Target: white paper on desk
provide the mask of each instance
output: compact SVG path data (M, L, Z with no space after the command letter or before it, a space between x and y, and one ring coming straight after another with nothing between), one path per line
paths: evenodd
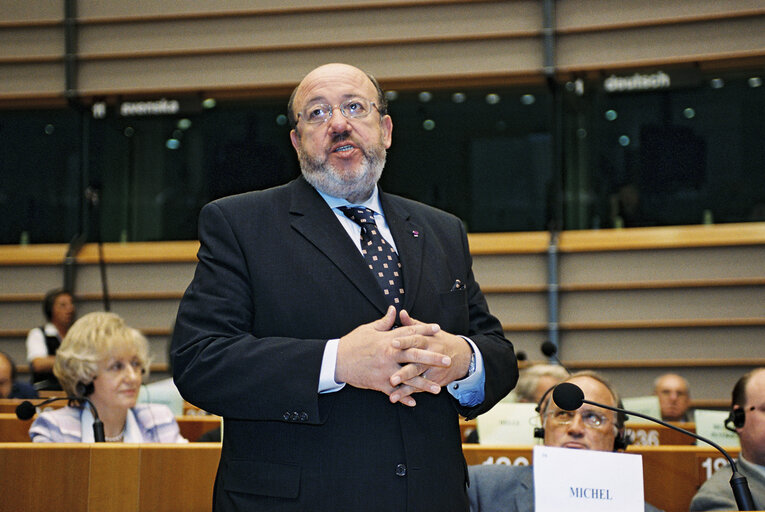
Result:
M532 445L536 443L533 434L534 428L539 426L539 415L535 410L536 404L530 403L504 403L500 402L485 413L477 417L478 439L480 444L493 444Z
M628 512L644 512L642 456L635 454L631 454L539 446L533 448L533 462L535 501L535 512L595 512L599 511Z
M645 396L626 398L622 398L623 408L656 418L661 418L660 405L658 397L653 395ZM634 423L654 423L649 420L632 415L628 417L627 421Z
M701 436L711 440L722 446L729 447L736 447L740 446L738 435L725 429L724 423L729 414L729 411L724 411L697 409L694 412L694 416L696 433ZM707 446L707 444L697 440L696 444L702 446Z

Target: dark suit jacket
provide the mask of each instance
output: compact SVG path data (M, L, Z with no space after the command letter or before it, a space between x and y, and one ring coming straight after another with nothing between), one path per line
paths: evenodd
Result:
M697 512L731 510L739 510L729 481L732 475L730 465L726 466L718 470L706 481L702 485L692 499L690 506L690 512ZM765 476L762 472L762 467L758 467L750 462L744 460L739 456L736 462L737 469L747 480L756 510L765 510Z
M458 218L419 203L383 193L380 200L403 264L406 309L418 320L438 323L448 332L470 336L485 357L486 400L472 409L461 407L445 390L438 395L416 394L417 407L392 404L383 393L346 386L336 393L317 394L322 356L327 339L339 338L360 325L381 318L388 304L357 248L319 194L301 177L285 186L225 198L206 205L200 215L200 248L196 273L181 302L173 338L173 363L175 382L185 399L225 419L225 432L214 497L216 510L467 511L465 462L462 455L457 411L472 417L488 409L512 389L518 377L512 345L504 338L501 324L489 313L483 296L473 276L466 234ZM467 285L461 291L449 291L457 278Z

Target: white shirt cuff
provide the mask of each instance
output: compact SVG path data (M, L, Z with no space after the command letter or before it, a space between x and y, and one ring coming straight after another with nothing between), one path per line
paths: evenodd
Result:
M319 383L318 388L318 393L329 393L338 391L344 387L346 383L337 383L334 379L335 371L336 367L339 338L330 340L326 343L321 366Z

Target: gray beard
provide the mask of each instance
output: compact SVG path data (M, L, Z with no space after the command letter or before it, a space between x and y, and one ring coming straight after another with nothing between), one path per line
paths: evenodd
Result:
M327 162L328 158L323 159L310 156L302 148L297 152L302 174L308 183L318 190L333 197L343 198L352 203L360 203L370 197L377 182L380 178L386 161L386 151L375 148L370 152L364 151L364 158L358 173L352 178Z

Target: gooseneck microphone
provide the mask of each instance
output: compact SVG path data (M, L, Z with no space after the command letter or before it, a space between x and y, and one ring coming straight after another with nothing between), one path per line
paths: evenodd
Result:
M738 472L735 464L732 458L722 447L710 440L689 431L644 414L602 404L585 399L581 388L571 382L564 382L557 385L553 391L552 399L557 406L563 410L572 411L581 407L583 403L625 414L640 417L659 424L690 436L710 445L719 451L728 461L732 470L732 475L730 483L739 511L750 511L755 510L752 496L746 478Z
M26 400L19 404L16 408L16 414L19 419L23 420L27 420L33 417L36 411L36 407L41 407L53 402L61 400L77 401L84 402L88 404L94 419L93 424L94 442L105 442L104 426L98 415L97 409L88 398L81 396L68 396L66 397L55 397L44 400L35 406L30 401Z
M553 343L548 340L543 342L541 346L541 350L544 355L549 358L553 358L570 376L572 374L565 365L561 361L557 356L558 347Z

